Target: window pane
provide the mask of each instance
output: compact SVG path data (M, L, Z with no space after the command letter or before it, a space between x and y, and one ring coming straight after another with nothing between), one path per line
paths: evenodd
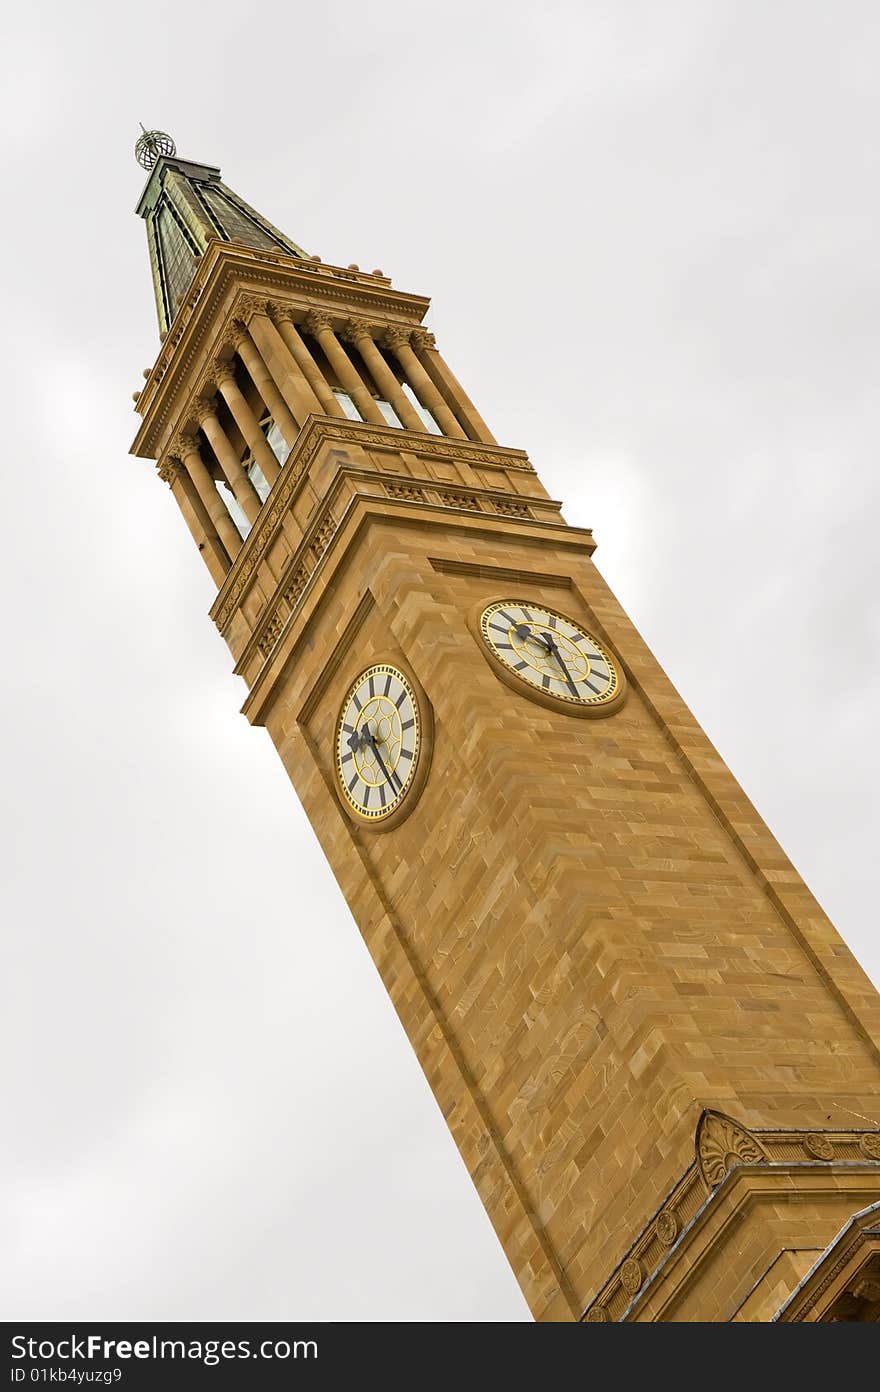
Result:
M284 464L287 458L288 452L287 444L281 431L273 420L270 418L262 423L262 428L266 436L267 442L278 460L279 464Z
M234 495L225 482L215 480L215 484L223 502L243 540L248 536L251 525L246 515Z
M409 384L404 382L401 387L415 410L422 420L426 430L430 433L439 435L443 433L430 411L419 402Z
M376 404L387 423L391 426L397 428L402 428L402 424L394 410L390 402L380 399L376 399Z
M270 491L270 486L258 464L255 460L251 460L245 467L249 478L261 502L265 502Z
M354 420L361 420L361 417L351 397L346 392L336 389L333 393L348 418Z

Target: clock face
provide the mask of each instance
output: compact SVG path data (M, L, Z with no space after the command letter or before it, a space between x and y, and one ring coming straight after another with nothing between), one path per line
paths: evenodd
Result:
M336 773L344 803L359 818L374 824L394 814L412 789L421 753L422 725L417 698L409 680L396 666L386 663L368 667L353 683L342 705L337 724L335 747Z
M621 695L621 678L610 655L579 623L543 605L521 600L493 602L480 615L480 633L491 653L504 669L543 697L582 710L605 707Z

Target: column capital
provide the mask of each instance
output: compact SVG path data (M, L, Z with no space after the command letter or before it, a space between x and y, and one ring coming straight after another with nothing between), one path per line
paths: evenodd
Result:
M239 295L235 303L235 314L242 317L254 314L268 314L268 303L265 297L251 293L244 293Z
M157 462L157 472L161 480L171 486L176 478L186 470L177 455L169 454Z
M228 381L234 381L235 375L233 364L229 360L223 359L217 359L211 364L210 371L211 378L218 388Z
M388 326L383 331L381 337L382 344L393 352L402 347L408 346L409 339L409 335L407 330L399 326Z
M269 318L274 322L288 322L295 323L295 310L292 306L272 301L267 301L267 310Z
M200 424L204 424L210 417L216 420L216 406L213 399L206 396L198 396L193 404L193 412Z
M226 342L231 347L233 352L237 352L241 348L242 344L250 339L249 331L245 322L236 318L232 324L229 336Z
M332 324L330 318L322 311L312 309L308 312L304 321L305 327L308 333L317 336L321 331L332 330Z
M369 322L362 317L352 316L345 324L342 331L343 339L355 345L364 338L373 340L373 328Z
M194 432L181 431L172 440L169 447L169 453L173 456L184 460L190 454L199 452L199 446L197 437Z
M415 328L409 335L412 345L418 353L426 349L436 349L436 340L433 333L423 328Z

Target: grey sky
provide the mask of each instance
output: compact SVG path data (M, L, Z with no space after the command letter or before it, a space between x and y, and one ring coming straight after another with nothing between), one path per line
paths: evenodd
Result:
M595 527L599 566L764 817L877 982L878 473L880 12L873 3L642 3L262 5L182 3L148 6L35 4L6 18L0 88L6 313L2 342L5 432L4 933L0 1306L5 1317L526 1319L528 1311L269 740L237 714L245 693L208 618L212 587L170 496L147 463L125 457L136 426L130 396L158 348L143 228L132 211L144 179L131 153L139 121L171 131L183 156L220 164L226 181L303 246L330 261L382 267L402 289L431 293L438 342L502 443L526 448L571 522Z

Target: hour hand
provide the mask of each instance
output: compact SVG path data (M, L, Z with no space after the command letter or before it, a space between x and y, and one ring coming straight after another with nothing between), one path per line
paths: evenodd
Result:
M521 623L516 625L513 630L515 635L520 642L525 642L531 639L541 644L548 652L552 653L553 649L543 636L535 632L526 625Z

